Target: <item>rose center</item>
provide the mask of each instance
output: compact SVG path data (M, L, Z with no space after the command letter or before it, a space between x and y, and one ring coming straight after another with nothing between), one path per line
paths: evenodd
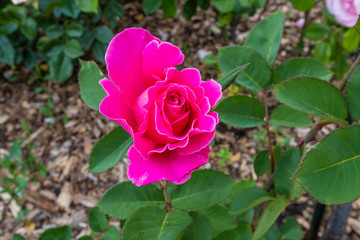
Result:
M355 7L354 2L353 0L343 0L341 1L346 12L348 12L348 13L353 15L357 15Z

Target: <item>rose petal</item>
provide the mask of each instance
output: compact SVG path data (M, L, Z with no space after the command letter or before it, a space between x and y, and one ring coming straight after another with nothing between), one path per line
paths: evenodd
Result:
M99 106L99 112L110 119L119 123L129 134L133 136L133 132L137 129L137 125L133 111L133 107L127 103L123 96L113 83L109 79L104 79L99 82L103 87L107 95L101 102Z
M178 47L166 42L159 43L158 41L151 41L145 48L143 52L143 59L142 64L143 78L144 84L146 88L155 84L154 78L149 77L153 75L157 76L162 79L165 79L166 75L166 69L170 68L182 63L184 59L184 56L181 51Z
M158 154L153 154L149 157L145 159L133 145L129 150L128 155L130 162L131 162L128 168L128 177L135 185L140 186L159 181L166 180L176 184L181 184L188 180L192 171L207 163L208 159L208 155L210 151L210 147L206 147L195 153L184 156L180 156L174 151L168 151Z
M152 36L146 29L128 28L115 36L109 44L108 48L105 55L105 59L110 79L114 82L114 84L120 88L120 91L126 95L130 102L134 102L138 95L145 89L141 79L142 59L142 54L146 45L152 41L162 42L160 40Z
M222 96L221 85L215 81L211 79L210 81L202 81L200 85L200 86L204 88L205 92L205 96L207 96L209 100L211 108L212 107L214 107L216 103Z

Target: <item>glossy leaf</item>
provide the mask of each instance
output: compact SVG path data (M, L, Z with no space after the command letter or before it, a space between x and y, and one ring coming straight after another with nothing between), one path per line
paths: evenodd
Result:
M81 49L81 47L79 43L76 39L71 39L65 43L64 50L65 55L70 58L73 59L77 58L83 55L84 53Z
M88 217L88 221L90 226L92 230L96 232L100 232L104 231L107 227L107 219L105 215L99 208L100 207L94 207L90 209Z
M219 205L215 205L213 206L200 211L209 219L213 230L211 235L215 236L221 232L231 229L235 228L237 225L236 220L234 216L230 215L229 211L226 208Z
M270 123L273 124L291 127L307 127L312 125L312 121L306 113L298 111L294 109L284 105L281 105L277 107L272 111L271 116Z
M66 29L66 34L71 37L79 37L83 34L84 30L83 26L81 24L77 23L72 23L68 25Z
M195 15L197 6L197 0L186 0L186 1L183 7L183 14L184 18L188 21L190 21L192 16Z
M313 41L320 40L326 37L330 31L331 29L330 27L322 23L318 23L314 22L307 26L304 31L305 37Z
M22 236L23 235L18 234L14 234L13 238L11 239L14 240L25 240L27 239Z
M177 11L177 4L176 0L163 0L162 2L163 14L165 18L171 18L176 17Z
M215 237L214 240L219 240L232 239L234 240L239 239L237 240L246 239L251 239L252 233L252 231L250 225L245 223L240 223L237 228L230 230L229 230L222 232Z
M149 206L157 206L163 208L165 205L164 197L162 192L152 184L139 187L130 182L124 182L117 184L106 191L99 202L98 205L103 211L113 217L120 219L127 219L133 212L142 207Z
M310 77L299 77L284 82L276 86L276 97L282 102L296 109L318 116L335 121L345 119L347 115L347 106L345 100L340 92L331 84L322 80Z
M237 67L230 71L225 74L220 78L216 81L222 86L222 91L223 91L229 87L236 79L237 77L249 64L247 64ZM215 61L214 65L216 63ZM208 54L207 56L209 56Z
M55 39L60 37L64 34L64 30L63 27L53 24L55 25L50 25L50 26L45 28L44 31L45 35L49 37L50 38Z
M28 18L20 24L20 30L23 35L24 33L24 35L27 39L31 41L35 40L35 39L37 35L37 22L32 18Z
M213 0L212 3L216 9L223 13L226 13L232 11L235 7L237 0Z
M109 226L106 230L103 236L102 240L120 240L120 234L116 227L112 226Z
M232 189L233 185L233 180L223 173L215 170L208 169L206 170L200 170L193 172L191 178L185 183L172 190L170 193L170 198L172 201L172 205L175 209L188 210L196 210L204 208L209 207L225 199Z
M219 48L219 67L225 74L236 68L244 65L250 63L250 65L240 73L236 79L236 82L252 90L259 91L265 88L270 84L270 80L271 74L269 66L264 58L257 52L253 49L248 47L238 46L231 46L229 47Z
M235 183L233 188L228 198L226 199L229 199L234 200L234 199L238 194L241 191L246 188L255 187L256 185L255 181L252 179L244 179L246 180L241 180Z
M327 64L331 61L330 60L332 53L332 49L331 45L327 42L322 42L318 44L315 47L313 52L313 56L314 58L319 60L324 63Z
M266 60L271 67L272 67L279 49L282 36L283 29L284 23L284 16L280 11L276 11L276 12L272 14L268 17L253 27L249 33L247 37L244 45L251 47L257 50Z
M63 54L58 54L60 55L54 56L52 57L49 62L51 76L55 79L57 83L62 82L70 78L72 74L73 69L73 65L70 58L69 58Z
M40 235L39 240L71 240L72 238L72 233L71 226L67 225L63 226L55 228L51 228L46 230Z
M348 84L346 88L346 96L348 103L350 113L353 119L357 121L360 121L360 67L358 67L353 73L350 78Z
M93 13L98 13L98 10L99 0L75 0L76 5L79 7L82 12Z
M106 44L110 42L114 36L111 30L102 26L99 26L95 28L94 32L95 40L96 38L99 42L104 43Z
M294 180L289 179L292 178L297 168L300 161L300 153L298 148L293 148L284 152L281 158L276 166L274 174L274 181L275 191L280 194L285 195L290 195L290 190L293 184Z
M261 176L266 173L266 172L269 168L270 164L269 152L266 150L264 151L262 151L257 154L254 161L254 170L257 176Z
M252 239L255 240L260 239L270 228L282 211L288 204L288 199L284 196L279 196L268 205L262 214L259 221Z
M98 68L97 64L91 61L80 61L81 67L79 74L79 83L81 96L85 103L91 108L95 110L99 110L99 105L102 100L106 95L106 94L102 87L99 83L100 80L104 78L103 74L99 68Z
M77 239L78 240L94 240L92 236L86 235L88 236L83 236Z
M216 109L216 111L219 115L220 120L225 123L235 127L240 127L245 128L254 127L263 124L263 120L265 116L265 110L262 104L257 100L253 98L245 96L233 96L225 99L221 102Z
M9 39L5 36L0 34L0 62L2 62L4 63L12 66L14 64L15 56L15 50Z
M329 204L342 204L353 201L360 196L360 182L358 178L360 166L360 125L355 125L350 127L338 129L328 135L313 147L303 160L298 171L294 178L316 199L321 202Z
M272 83L277 84L283 81L287 80L291 78L303 76L310 76L318 78L324 80L329 81L333 73L323 64L319 61L315 59L309 58L292 58L281 63L277 68L275 68L272 74Z
M252 187L250 188L246 188L239 192L238 194L231 205L230 209L230 213L234 215L239 215L244 213L250 209L266 201L268 201L272 199L265 190L262 189L258 187Z
M89 167L89 172L101 173L112 167L116 165L127 151L130 146L133 142L132 138L123 128L119 127L111 132L95 144L91 152L89 162L90 166Z
M95 42L92 49L95 59L101 63L104 63L105 65L105 55L107 47L107 44L102 43L98 41L95 41Z
M151 14L155 12L159 9L161 5L163 0L143 0L142 2L142 6L145 14L147 15Z
M301 227L297 221L296 218L292 217L288 217L282 225L281 229L282 235L286 240L294 240L303 239L303 233Z
M360 38L355 29L353 28L349 28L345 33L342 40L342 45L344 49L348 52L351 52L355 50L359 47Z
M314 7L315 5L315 1L313 0L290 0L293 5L295 9L302 11L307 11Z
M191 217L186 213L178 210L174 210L169 213L164 212L163 210L157 207L145 207L140 209L133 213L127 221L124 227L123 232L123 239L130 240L141 240L156 239L160 240L177 239L181 236L182 233L185 229L192 221Z
M189 226L184 233L184 234L181 239L184 240L211 240L212 238L212 228L211 224L209 220L204 214L197 212L194 212L190 213L191 217L192 217L193 223Z

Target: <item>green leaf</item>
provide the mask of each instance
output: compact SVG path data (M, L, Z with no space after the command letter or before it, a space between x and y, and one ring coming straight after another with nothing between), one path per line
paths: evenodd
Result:
M304 30L305 37L310 40L315 41L320 40L326 37L330 31L332 29L327 25L322 23L318 23L314 22L314 23L309 24Z
M72 238L72 233L71 226L67 225L65 226L63 226L55 228L48 229L46 230L40 235L39 240L71 240Z
M105 65L105 55L107 47L107 44L102 43L98 41L97 40L93 46L93 49L92 49L95 59L101 63L104 63Z
M22 235L16 234L15 233L12 240L26 240L26 237L25 239Z
M98 12L98 10L99 0L75 0L76 5L79 7L82 12L93 13L97 14Z
M240 3L242 7L251 7L254 3L255 0L239 0Z
M360 196L360 183L358 180L360 165L360 125L355 125L350 127L338 129L328 135L313 147L303 160L298 171L294 178L316 199L321 202L329 204L342 204L353 201Z
M201 210L201 213L205 215L209 220L211 224L213 230L211 235L215 236L221 232L231 229L235 228L237 225L236 221L235 216L230 215L229 211L226 208L219 205L215 205L211 207Z
M360 71L360 67L358 67L352 74L349 80L348 84L346 88L346 96L348 103L350 113L353 119L357 121L360 121Z
M77 18L81 11L80 10L76 4L74 0L62 0L61 3L60 9L61 11L64 15L69 17L75 19Z
M212 238L212 228L211 224L209 220L204 214L197 212L191 212L190 214L192 218L193 222L186 230L184 233L183 237L180 239L185 240L211 240Z
M263 121L265 116L265 110L263 106L257 99L245 96L232 96L225 99L220 103L216 109L216 111L219 115L221 121L234 127L240 127L245 128L254 127L260 125L264 123Z
M177 4L176 0L163 0L162 2L163 14L165 18L172 18L176 17L177 11Z
M326 42L322 42L318 44L317 44L314 49L313 56L314 58L319 60L324 63L327 64L331 61L330 60L332 53L332 49L330 44Z
M78 239L79 240L94 240L92 236L83 236Z
M206 10L209 8L210 4L210 0L197 0L197 5L200 6L201 9Z
M13 46L10 41L6 36L2 35L0 35L0 62L2 62L9 65L14 65L15 55L15 51Z
M269 169L270 163L269 152L266 150L259 152L255 158L254 163L254 170L257 176L261 176Z
M91 108L95 110L99 110L99 105L102 100L106 95L106 94L102 87L99 83L100 80L104 78L103 74L99 68L98 68L97 64L92 61L79 61L81 66L79 74L79 83L81 96L85 103Z
M66 56L72 59L78 58L79 57L83 55L84 53L81 49L81 47L79 43L76 39L71 39L65 43L64 52Z
M310 76L318 78L324 80L329 81L333 73L324 65L319 61L315 59L309 58L292 58L282 63L276 68L274 70L272 74L272 83L277 84L288 79L301 76Z
M105 8L104 10L104 14L108 17L112 18L119 17L123 17L124 15L124 11L123 7L120 3L115 0L110 0L108 4Z
M290 194L290 190L292 186L294 181L290 179L294 174L297 168L300 161L300 153L298 148L293 148L284 152L281 158L276 166L274 174L274 179L275 191L280 194L289 196Z
M262 237L269 229L275 221L282 211L288 204L288 199L284 196L279 196L268 205L262 214L259 221L258 225L254 234L252 240L256 240Z
M123 239L130 240L141 240L156 239L161 240L178 239L182 233L185 229L192 221L191 217L186 213L178 210L174 210L169 213L164 212L163 210L157 207L145 207L140 209L133 213L125 224L123 231Z
M79 38L80 44L81 46L84 51L88 51L91 47L93 43L95 40L94 33L89 31L87 31Z
M35 67L36 64L37 66L37 60L35 52L29 49L28 49L24 51L24 62L27 68L31 68Z
M345 100L339 90L329 83L322 80L310 77L299 77L284 82L276 86L276 97L282 102L296 109L328 119L336 121L347 118L347 106Z
M351 52L357 49L359 45L360 39L359 35L358 34L354 28L349 28L345 33L343 38L342 41L342 45L344 49L348 52Z
M117 228L113 226L109 226L105 232L104 237L103 235L103 240L120 240L120 234Z
M160 7L163 1L164 0L143 0L142 2L142 6L145 14L148 15L156 12Z
M274 223L260 240L280 240L281 238L281 233L277 227L276 227Z
M193 172L191 178L185 183L179 186L170 192L170 198L172 201L172 205L175 209L188 210L196 210L209 207L225 199L230 192L232 188L233 184L233 180L223 173L215 170L208 169L206 170L200 170Z
M157 188L153 185L147 185L139 187L130 182L124 182L117 184L106 191L99 202L98 205L104 212L113 217L120 219L126 219L136 210L142 207L149 206L157 206L161 208L165 206L165 203L163 193Z
M315 1L313 0L290 0L294 7L296 9L300 11L304 11L304 12L309 10L315 6Z
M283 29L284 23L284 17L280 11L276 11L276 12L272 14L268 17L253 27L249 33L247 37L244 45L251 47L255 49L264 57L271 67L272 67L279 49L282 36Z
M64 30L63 27L62 27L58 25L52 24L54 25L50 25L50 26L45 28L44 31L45 35L49 37L50 38L55 39L60 37L64 34Z
M219 67L225 74L237 67L242 66L245 64L250 63L250 65L240 73L236 79L236 82L250 89L257 91L263 90L265 88L270 84L270 80L271 74L269 66L263 57L257 52L253 49L248 47L238 46L231 46L229 47L219 48Z
M216 9L223 13L226 13L232 11L235 7L237 0L213 0L212 3Z
M64 81L70 78L72 74L73 69L73 65L70 59L63 54L59 54L59 55L51 57L50 62L49 60L50 72L51 76L56 79L56 82L59 83Z
M251 239L252 233L252 231L250 225L245 223L239 223L238 227L234 229L225 231L217 235L214 239L217 240L234 239L232 240L238 239L242 239L246 240L247 239Z
M234 215L239 215L244 213L254 207L266 201L268 201L272 199L268 194L266 191L261 188L257 187L249 187L251 188L246 188L239 192L237 196L235 198L230 208L230 213Z
M333 66L333 70L336 77L336 78L341 79L344 74L348 71L350 67L348 61L347 63L347 59L346 55L342 54L339 54L335 59Z
M229 87L236 79L237 77L249 64L247 64L237 67L230 71L225 74L220 78L216 81L222 86L222 91L223 91ZM208 54L207 56L209 56Z
M186 1L183 7L183 14L184 18L188 21L190 21L192 16L195 15L197 6L197 1L195 0L186 0Z
M294 240L303 239L303 233L301 227L297 221L296 218L292 217L288 217L282 225L281 229L282 235L285 239L290 240Z
M3 24L0 28L0 33L7 35L14 33L18 28L20 26L15 22L10 22ZM0 17L1 19L1 15Z
M100 232L104 231L107 227L107 219L105 215L105 214L100 211L99 207L94 207L90 209L88 217L88 221L90 226L92 230L96 232Z
M112 40L113 36L114 36L111 30L102 26L99 26L95 28L94 32L95 40L96 38L99 42L107 44L108 43Z
M79 37L83 34L84 30L84 28L81 24L77 23L72 23L68 25L66 29L66 34L71 37Z
M37 35L37 25L36 21L32 18L28 18L20 24L20 30L23 35L24 33L24 35L27 39L31 41L35 40L35 39Z
M296 110L284 105L280 105L273 110L271 114L271 118L270 123L273 124L291 127L307 127L312 125L312 121L311 120L307 114Z
M90 166L89 167L89 172L101 173L114 166L119 162L122 157L127 151L130 146L133 142L132 138L121 126L111 132L95 144L91 152L89 162Z
M247 179L245 180L241 180L235 183L233 188L228 198L226 199L231 199L233 201L240 191L241 191L246 188L255 187L256 185L255 181L252 179Z

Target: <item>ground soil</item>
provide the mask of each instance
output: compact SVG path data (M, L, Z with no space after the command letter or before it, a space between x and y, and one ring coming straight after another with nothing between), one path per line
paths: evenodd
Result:
M115 124L97 112L87 107L80 97L76 69L72 78L64 83L58 84L52 81L26 84L27 80L33 73L23 68L15 69L2 65L0 79L0 153L6 153L10 148L13 141L21 137L30 139L22 146L36 145L32 152L40 163L48 166L46 178L38 178L37 183L31 183L25 194L25 205L29 212L26 221L16 222L15 217L18 209L15 203L7 200L6 194L0 194L0 240L11 239L14 233L21 233L29 239L36 239L45 229L71 223L74 239L89 233L90 229L87 223L87 213L96 203L107 189L116 183L127 180L126 170L129 162L125 157L116 166L102 174L88 173L88 161L92 146L101 138L115 128ZM187 23L179 12L177 19L164 19L161 10L150 16L144 16L141 5L138 1L124 1L125 16L118 21L118 32L128 27L139 27L148 29L153 35L177 45L181 48L186 57L181 67L195 67L201 70L203 79L218 78L219 71L203 63L199 56L204 51L216 54L219 47L240 44L244 41L251 27L279 8L286 16L284 35L275 65L296 55L307 56L312 45L306 41L304 53L298 54L294 50L301 31L295 27L295 22L304 15L292 9L288 2L279 0L271 0L265 9L259 9L254 16L238 20L226 28L225 33L230 36L228 40L216 25L217 13L213 7L205 11L198 9L197 14ZM264 148L264 136L261 128L245 129L236 129L219 123L209 162L205 167L223 170L235 179L257 179L260 187L263 183L262 179L258 179L252 167L252 159L258 151ZM295 216L305 232L309 229L315 201L305 193L303 197L287 209L286 214ZM347 229L346 239L359 239L360 229L360 201L355 201ZM276 136L276 140L284 139L293 147L304 138L310 128L300 129L285 128ZM232 155L230 163L219 164L220 158L215 155L222 148L229 148ZM41 107L46 106L48 98L52 99L54 122L41 112ZM8 82L5 75L20 70L20 79L14 83ZM21 120L27 121L32 129L29 136L21 128ZM325 136L337 126L328 126L321 131L318 137ZM320 7L311 12L310 18L317 19L320 15ZM35 93L35 89L40 85L44 85L44 92ZM270 109L277 105L276 101L271 101ZM118 227L118 222L114 220L110 223ZM2 170L0 177L8 174ZM69 119L64 122L64 115ZM324 229L322 225L320 232Z

